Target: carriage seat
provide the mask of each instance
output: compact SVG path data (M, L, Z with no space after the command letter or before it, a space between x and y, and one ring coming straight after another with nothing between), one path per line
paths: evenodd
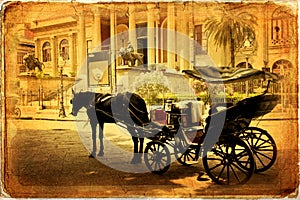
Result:
M192 126L190 127L184 128L182 129L187 142L191 145L195 144L196 145L200 142L202 142L204 134L203 129L205 128L202 126Z

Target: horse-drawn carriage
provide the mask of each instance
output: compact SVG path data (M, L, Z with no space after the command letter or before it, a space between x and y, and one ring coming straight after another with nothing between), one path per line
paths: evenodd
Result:
M209 116L205 119L205 124L184 124L184 116L188 115L186 111L172 103L168 107L172 109L166 110L167 116L167 124L161 125L150 121L148 117L148 113L145 102L138 95L130 93L119 94L114 97L108 95L89 93L74 94L72 112L75 116L81 107L86 107L92 128L93 140L93 149L91 156L96 157L96 124L100 124L99 128L100 150L98 156L103 156L104 152L103 141L103 123L120 123L125 125L132 136L134 144L134 157L131 163L140 163L143 150L144 137L150 139L144 151L144 161L148 169L155 174L161 174L167 171L171 163L171 155L174 155L177 160L184 165L190 165L197 162L200 156L202 157L203 165L206 172L213 181L219 184L241 184L247 182L251 177L254 172L262 172L268 169L274 164L277 153L276 145L273 138L267 131L257 127L250 127L250 123L252 119L262 116L273 110L277 103L279 96L267 93L268 87L266 91L262 94L244 99L234 104L224 102L210 106ZM219 69L206 67L197 71L186 70L185 73L191 77L204 80L210 83L216 83L220 84L257 78L269 79L269 82L278 79L277 75L253 69L236 69L232 72L228 71L220 71ZM138 148L139 141L140 139L140 147Z
M204 124L189 126L185 126L183 118L188 112L184 109L180 109L173 103L170 107L173 109L166 111L169 124L157 134L149 139L153 140L147 144L144 155L144 159L147 166L154 174L161 174L167 171L170 165L171 159L171 154L174 154L176 159L183 165L190 165L196 163L201 156L203 163L206 172L213 181L219 184L241 184L246 182L251 178L252 174L265 171L273 165L276 159L277 151L275 142L271 135L265 130L257 127L251 127L250 123L252 119L260 117L270 112L277 104L279 97L276 95L267 93L270 81L269 81L266 91L262 94L244 99L235 104L231 103L217 103L211 106L209 111L209 115L206 119ZM228 76L228 73L224 73L219 77L211 77L212 74L208 75L205 73L210 69L205 69L201 74L196 71L185 71L185 73L195 78L199 78L208 80L212 83L223 83L220 81L231 82L237 78L233 76L225 80L224 76ZM240 69L242 70L235 70L235 73L241 75L236 81L242 81L249 77L253 78L258 77L277 79L278 77L273 74L269 74L256 70Z

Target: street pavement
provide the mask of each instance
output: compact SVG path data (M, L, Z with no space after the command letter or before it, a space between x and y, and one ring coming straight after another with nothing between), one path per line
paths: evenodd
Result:
M226 198L256 198L263 197L267 198L276 197L295 196L294 191L297 187L298 177L298 156L297 119L269 117L266 121L253 121L253 125L268 130L275 140L278 148L278 156L274 165L268 171L258 174L254 174L246 184L237 186L221 186L212 182L205 172L200 158L199 163L188 167L182 165L174 161L167 172L162 175L155 175L150 172L137 173L118 170L114 167L122 166L126 168L143 169L145 164L132 165L129 161L133 146L130 136L113 124L105 124L105 156L99 160L89 157L91 142L88 122L83 120L76 123L71 115L65 118L59 118L57 114L52 113L47 116L44 114L40 116L36 115L34 119L8 119L4 127L7 131L5 148L3 154L6 162L3 166L4 172L4 185L6 193L12 197L103 197L159 197ZM86 127L86 132L80 131L80 127ZM199 180L198 175L202 175Z

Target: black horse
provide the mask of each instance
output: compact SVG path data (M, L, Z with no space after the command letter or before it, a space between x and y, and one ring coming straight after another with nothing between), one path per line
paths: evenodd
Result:
M144 137L143 133L136 128L137 125L142 127L148 125L150 122L145 102L140 96L134 93L127 92L125 93L119 94L113 97L109 94L105 94L89 92L82 92L75 94L73 90L74 97L71 101L73 106L72 111L72 115L76 116L79 110L84 106L87 110L87 114L89 118L92 130L93 149L90 157L95 157L96 151L96 127L99 123L99 128L100 150L98 156L104 156L103 131L104 123L115 123L119 121L127 125L127 129L132 136L132 138L134 145L134 156L131 163L140 163L143 151L143 147ZM140 147L137 146L140 141Z

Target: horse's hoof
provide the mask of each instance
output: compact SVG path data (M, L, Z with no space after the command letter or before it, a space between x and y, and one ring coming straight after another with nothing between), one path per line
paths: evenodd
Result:
M135 157L131 160L131 164L141 164L142 163L142 159L140 158Z
M104 156L104 152L99 152L97 156L101 157Z
M136 160L137 159L132 159L130 163L131 164L138 164Z
M89 158L95 158L95 153L91 153L89 156Z

